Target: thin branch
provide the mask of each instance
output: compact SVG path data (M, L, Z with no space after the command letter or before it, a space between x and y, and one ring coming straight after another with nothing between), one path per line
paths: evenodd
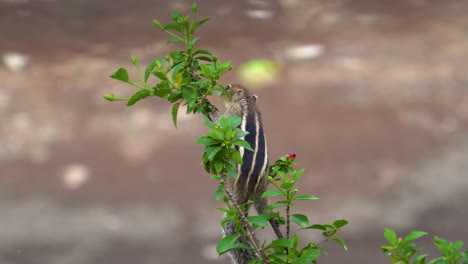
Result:
M231 203L236 209L239 214L240 217L244 227L247 229L246 236L247 238L250 242L255 251L260 257L263 263L268 264L269 262L268 258L263 250L262 250L250 224L246 218L245 214L244 213L234 198L232 194L226 184L226 179L225 175L221 173L221 177L223 181L224 186L224 190L228 197Z

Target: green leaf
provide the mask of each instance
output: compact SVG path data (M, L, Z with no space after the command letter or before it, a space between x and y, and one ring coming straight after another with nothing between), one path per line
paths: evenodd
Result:
M181 14L182 13L176 12L178 11L173 11L172 14L172 19L177 22L180 23L183 18Z
M415 258L412 264L425 264L426 260L426 256L427 258L428 254L422 254Z
M236 140L241 138L249 134L249 132L244 131L238 128L236 130L236 134L234 138L231 140Z
M232 131L231 126L231 121L227 118L223 116L219 120L220 126L222 127L226 134L230 133Z
M220 144L221 142L217 139L210 137L206 135L197 139L197 143L203 145L207 145L205 146Z
M205 115L204 118L204 124L210 128L212 129L213 128L217 125L214 123Z
M268 220L261 216L248 216L247 219L250 222L258 226L264 228L262 227L267 227L269 224Z
M405 238L405 240L411 241L421 237L429 233L425 232L419 231L411 231Z
M214 146L207 146L205 149L206 154L207 152L208 158L211 162L215 156L222 148L222 146L216 145Z
M349 222L347 220L341 219L342 220L337 220L332 223L332 224L335 228L339 228L344 226L348 224Z
M182 33L180 27L177 23L171 22L169 23L165 26L164 27L163 29L168 30L172 30Z
M111 78L124 82L128 83L129 81L129 76L127 70L124 68L119 68L117 71L110 75Z
M215 169L217 173L220 173L223 169L223 164L222 160L216 160L214 164L215 164Z
M237 115L232 115L228 117L229 121L230 119L231 125L232 128L237 127L241 124L242 120L242 118Z
M168 80L168 79L165 73L164 73L160 71L152 71L151 73L154 75L158 78L164 81L164 80Z
M295 172L292 178L294 181L297 181L303 174L305 170L306 169L302 169L302 170Z
M387 228L385 228L384 236L386 240L387 240L390 245L394 245L397 241L397 237L396 233L392 230Z
M285 205L284 203L280 202L275 202L277 203L273 203L269 205L265 208L265 211L270 211L274 209L278 208Z
M310 226L306 229L316 229L325 231L326 229L326 227L324 225L320 224L315 224Z
M223 197L224 193L223 185L220 184L220 186L219 184L214 194L214 196L215 200L219 200Z
M281 196L285 195L280 191L276 190L269 190L265 192L264 192L261 197L262 198L264 198L276 196Z
M193 34L197 28L212 18L205 18L207 19L203 19L192 24L194 25L191 26L190 33L191 34Z
M334 241L341 245L343 248L343 249L347 251L348 250L346 245L341 237L334 236L336 237L333 237L328 240L333 241Z
M200 60L210 62L212 62L212 59L208 57L204 56L200 56L195 58L196 60Z
M243 162L241 155L239 151L233 151L231 154L230 158L236 163L239 164L241 164L242 166Z
M204 77L205 77L210 80L213 80L214 78L213 72L212 72L211 68L206 65L207 64L200 64L200 67Z
M234 166L229 162L228 162L224 164L226 165L225 166L226 170L230 176L234 178L234 179L237 178L237 172Z
M291 220L292 220L302 228L306 228L309 227L309 221L306 215L300 214L295 214L291 215Z
M197 55L198 54L204 54L212 56L213 55L212 52L211 52L207 50L199 49L200 50L196 50L193 54L193 56Z
M157 20L153 20L152 22L154 26L155 25L157 28L162 29L163 29L163 27L161 23Z
M139 64L138 63L138 61L136 57L135 56L131 56L132 63L135 65Z
M193 46L198 40L199 39L201 38L199 37L197 37L193 39L190 41L191 46L192 45Z
M158 58L152 61L147 67L145 71L145 75L144 76L145 83L146 83L148 79L150 74L153 70L155 66L156 66L158 61L159 61L159 62L163 60L165 58L159 57L161 58Z
M178 110L180 106L180 103L175 103L172 108L172 119L175 127L177 128L177 120Z
M147 90L141 90L137 92L128 100L127 106L129 106L133 105L140 100L145 98L149 96L150 96L150 92Z
M292 248L293 244L289 239L285 238L280 238L271 242L266 248L280 247L287 248Z
M232 144L237 145L246 149L251 150L249 151L254 151L248 142L244 140L236 140L232 142Z
M198 95L196 91L190 86L185 86L182 91L183 93L183 98L188 101L196 99L198 99Z
M217 254L221 255L231 250L238 249L246 249L250 248L246 245L241 243L234 244L239 239L240 235L241 234L234 234L225 237L221 239L216 248Z
M184 42L182 41L184 40L179 37L174 37L172 38L166 42L166 46L167 45L173 42Z
M299 258L290 262L293 264L307 264L311 262L317 258L320 254L320 251L316 249L306 249L308 250L304 250Z
M301 195L303 196L298 196L292 199L295 200L315 200L319 199L318 197L310 195Z

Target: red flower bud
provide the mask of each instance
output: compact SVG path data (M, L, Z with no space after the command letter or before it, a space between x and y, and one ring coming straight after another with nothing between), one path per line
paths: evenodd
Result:
M296 154L294 153L290 154L285 158L288 160L292 158L295 158L296 156Z

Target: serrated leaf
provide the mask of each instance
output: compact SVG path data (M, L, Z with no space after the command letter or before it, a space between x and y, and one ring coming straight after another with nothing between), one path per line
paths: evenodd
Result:
M341 245L343 248L343 249L347 251L348 250L346 245L341 237L334 236L336 237L333 237L328 240L333 241L334 241Z
M239 239L240 235L241 234L234 234L225 237L221 239L216 248L217 254L221 255L229 251L236 249L246 249L250 248L247 245L240 243L235 244L238 239Z
M118 70L110 75L111 78L124 82L128 83L129 81L129 76L127 70L124 68L119 68Z
M291 220L292 220L302 228L305 228L309 227L309 221L307 216L302 214L295 214L291 215Z
M384 236L386 240L387 240L390 245L392 245L396 243L397 241L397 237L396 233L392 230L387 228L385 228Z
M332 223L332 225L336 228L340 228L348 224L349 222L347 220L341 219L339 220L337 220Z
M429 233L421 231L411 231L405 238L405 240L407 240L411 241L421 237Z
M180 103L175 103L172 108L172 112L171 110L172 115L172 119L175 127L177 128L177 118L178 112L180 105Z
M231 143L238 146L239 146L251 151L254 151L248 142L244 140L236 140Z
M141 90L137 92L128 100L127 106L129 106L133 105L140 100L145 98L149 96L150 96L150 92L146 90Z
M258 226L264 228L262 227L267 227L269 224L268 220L261 216L248 216L247 219L250 222Z
M276 196L281 196L285 195L281 192L277 190L269 190L265 192L264 192L261 197L262 198L266 198Z
M310 195L301 195L303 196L298 196L293 198L293 200L315 200L319 199L318 197Z

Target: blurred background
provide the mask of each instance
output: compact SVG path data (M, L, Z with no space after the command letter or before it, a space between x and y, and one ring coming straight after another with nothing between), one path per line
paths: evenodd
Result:
M256 89L267 135L271 160L289 153L297 153L298 168L307 168L299 187L301 192L318 196L321 200L298 203L298 211L307 213L312 223L324 223L343 218L351 221L341 234L349 246L348 253L333 243L326 243L330 255L320 257L320 263L390 263L378 247L384 244L383 227L393 228L402 236L410 230L422 230L431 233L418 244L426 247L434 258L436 251L430 244L434 235L450 240L468 240L468 67L468 0L317 0L237 1L199 0L199 18L212 17L199 31L198 47L211 50L223 61L231 60L235 68L223 78L224 83L241 83ZM127 67L135 80L136 73L129 56L137 56L142 66L180 46L165 44L169 36L152 26L152 18L168 23L172 9L189 14L192 1L120 0L107 1L79 0L0 0L0 120L0 264L193 263L230 263L227 257L217 258L214 248L221 236L219 204L212 198L216 184L200 165L202 146L195 144L196 139L207 131L200 116L179 115L179 129L173 127L168 103L152 97L129 108L122 102L106 102L101 95L113 93L122 98L135 93L134 88L108 78L119 67ZM302 239L318 242L321 236L313 231L304 231Z

